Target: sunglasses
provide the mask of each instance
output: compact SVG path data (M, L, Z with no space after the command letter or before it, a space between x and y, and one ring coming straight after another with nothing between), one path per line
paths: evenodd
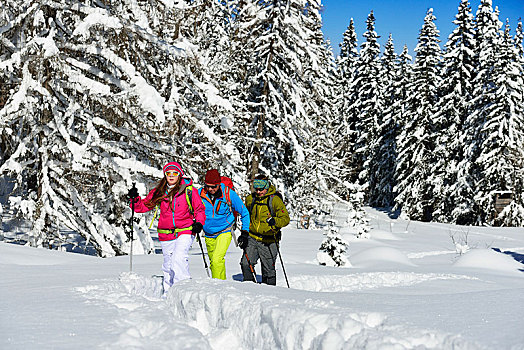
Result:
M255 188L255 191L260 192L264 191L266 189L264 188Z
M169 171L164 174L167 176L179 176L180 173L172 171Z
M210 185L206 184L205 187L209 189L214 189L218 188L219 185L218 184L214 185Z

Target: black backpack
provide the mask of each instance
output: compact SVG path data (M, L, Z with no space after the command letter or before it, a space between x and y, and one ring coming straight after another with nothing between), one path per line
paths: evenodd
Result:
M283 198L282 194L278 191L275 192L275 193L269 196L268 196L267 200L263 203L257 202L263 205L265 204L268 208L273 218L275 215L275 211L273 205L273 199L276 195L277 196L282 200L283 203ZM257 201L255 201L256 195L255 193L252 193L252 202L250 206L249 210L250 216Z

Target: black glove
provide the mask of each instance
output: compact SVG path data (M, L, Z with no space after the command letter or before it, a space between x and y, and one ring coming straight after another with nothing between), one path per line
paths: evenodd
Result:
M192 226L192 233L194 234L198 234L202 231L203 227L203 225L199 222L194 222Z
M129 199L134 199L139 196L137 188L135 187L135 183L133 183L133 187L129 190L127 195Z
M276 224L276 222L274 218L275 217L268 217L270 218L266 219L266 223L267 221L268 225L273 226L277 225Z
M242 230L241 231L241 235L239 236L237 241L238 243L239 248L243 250L246 248L247 248L248 243L248 239L249 235L248 231Z

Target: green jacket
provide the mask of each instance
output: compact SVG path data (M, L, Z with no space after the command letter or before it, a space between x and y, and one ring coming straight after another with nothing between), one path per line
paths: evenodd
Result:
M280 240L280 229L288 225L290 221L289 214L282 200L276 193L275 187L272 184L269 188L267 193L263 197L259 197L254 194L250 194L246 199L246 206L250 212L250 236L258 241L266 243L275 242L274 235ZM269 226L266 220L271 216L271 212L269 208L269 200L271 196L273 196L272 203L275 215L274 217L276 222L275 226ZM253 197L255 202L252 209L251 208Z

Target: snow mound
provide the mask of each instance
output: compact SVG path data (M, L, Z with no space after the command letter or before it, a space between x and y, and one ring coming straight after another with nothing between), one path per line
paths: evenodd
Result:
M373 248L367 249L360 252L351 257L350 255L350 260L351 264L355 267L369 267L386 264L388 266L400 265L411 266L415 266L405 254L394 248L388 247L375 247Z
M154 276L150 277L141 276L135 273L122 273L119 278L119 282L110 281L101 285L91 285L76 288L76 290L82 293L88 294L88 298L93 299L102 299L120 308L131 310L135 309L141 306L142 302L130 301L129 294L144 297L145 299L152 300L160 299L163 292L162 279Z
M404 287L435 280L477 279L465 275L445 274L429 273L425 274L409 272L374 272L372 273L361 273L346 275L328 275L320 276L318 275L302 276L291 278L290 283L293 289L298 289L317 292L345 292L366 290L387 287Z
M421 259L430 256L435 256L451 254L456 254L456 250L450 250L446 251L436 251L420 252L410 253L406 256L410 259Z
M170 289L167 301L176 317L183 319L209 338L227 336L229 348L266 349L374 349L382 348L401 349L421 348L426 349L438 348L471 349L477 348L459 336L437 333L431 331L415 329L411 326L391 325L385 315L376 312L364 313L355 313L348 309L327 305L323 303L308 303L279 296L282 292L289 293L287 289L282 288L236 282L192 279L177 283Z
M497 252L491 249L472 249L462 256L455 262L454 266L459 267L477 268L512 272L524 269L524 265L518 262L511 257L505 254Z
M134 273L122 273L118 280L110 279L100 281L102 283L76 288L90 303L100 303L106 308L117 308L119 316L112 321L111 327L111 333L115 333L115 337L108 339L99 347L105 349L198 349L207 350L211 348L209 342L198 330L175 318L170 310L160 298L162 291L161 278L154 276L149 277L138 275Z
M131 273L123 273L118 280L111 279L103 280L99 283L76 289L93 303L102 303L108 308L118 308L118 316L110 327L117 335L101 344L102 348L127 348L244 349L441 349L478 349L477 345L467 341L460 336L438 331L415 328L411 325L394 323L383 314L375 312L355 312L346 307L337 306L323 299L304 299L302 295L289 289L249 283L208 279L189 279L176 284L168 291L168 298L164 301L156 297L159 293L160 279L154 276L146 277ZM411 274L412 280L444 277ZM385 280L388 274L384 274L380 277Z

